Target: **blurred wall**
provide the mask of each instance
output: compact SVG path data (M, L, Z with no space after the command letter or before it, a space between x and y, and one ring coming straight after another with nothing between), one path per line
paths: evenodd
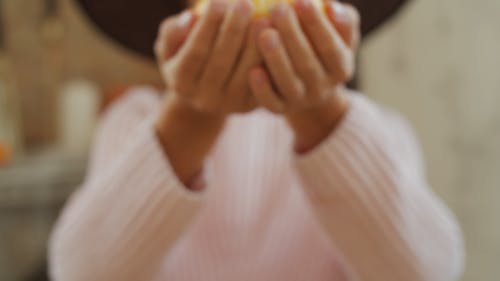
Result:
M154 62L149 61L130 52L109 39L105 35L98 31L93 23L81 13L82 11L75 0L61 0L61 19L66 26L65 35L65 74L67 77L76 76L83 76L98 82L104 86L120 85L124 83L134 84L153 83L157 84L161 81Z
M161 80L154 62L143 58L125 49L106 37L96 27L81 11L75 0L53 0L49 1L17 0L0 1L5 33L1 35L6 41L6 52L12 79L14 94L18 101L20 114L19 121L23 134L23 147L42 147L53 142L57 136L56 122L58 119L56 107L60 91L67 82L82 79L88 79L97 83L106 94L112 89L116 89L133 84L150 84L161 85ZM48 3L57 3L57 9L49 13Z
M457 0L414 0L393 22L367 41L362 51L361 79L362 87L367 95L402 112L412 121L422 142L426 157L430 181L439 194L450 204L461 221L467 240L468 266L464 281L496 281L500 275L500 218L500 206L498 202L500 198L500 16L500 2L496 0L479 0L475 1Z

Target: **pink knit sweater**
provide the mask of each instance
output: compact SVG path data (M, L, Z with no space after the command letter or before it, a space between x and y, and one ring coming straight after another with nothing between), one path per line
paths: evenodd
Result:
M161 98L151 89L139 88L132 91L105 116L98 133L86 182L70 200L53 233L50 245L50 271L54 281L233 281L238 280L285 281L446 281L457 280L462 271L464 254L461 233L453 216L428 186L416 141L406 123L400 118L382 109L360 95L350 94L350 110L338 128L321 144L305 156L295 155L292 148L293 137L284 120L263 110L246 115L232 117L205 165L206 190L199 194L191 193L178 181L155 136L152 125Z

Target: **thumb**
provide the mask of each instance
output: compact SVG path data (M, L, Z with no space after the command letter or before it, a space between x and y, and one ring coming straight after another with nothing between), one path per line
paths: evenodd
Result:
M349 4L342 3L337 1L328 1L326 8L326 12L331 22L332 22L343 39L348 46L353 49L357 49L360 39L360 17L359 13L355 7Z
M170 57L175 55L186 41L193 26L196 21L196 16L191 10L187 10L179 15L176 19L174 29L170 37L167 41L167 56Z
M163 62L169 59L175 55L179 50L182 46L186 40L193 25L196 20L195 15L190 11L186 11L177 16L168 18L161 24L157 40L155 46L155 52L159 63Z

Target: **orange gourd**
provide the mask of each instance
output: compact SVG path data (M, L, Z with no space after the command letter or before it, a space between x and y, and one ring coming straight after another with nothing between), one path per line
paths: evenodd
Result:
M10 162L11 158L11 149L5 144L1 142L0 143L0 167L7 165Z

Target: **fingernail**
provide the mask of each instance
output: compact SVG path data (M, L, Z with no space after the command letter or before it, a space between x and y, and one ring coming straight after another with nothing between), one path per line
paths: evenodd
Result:
M273 7L272 12L273 16L277 17L281 17L285 16L288 12L289 8L288 4L282 3L278 3Z
M238 14L243 16L247 16L251 15L252 10L252 6L253 4L247 0L239 0L235 5L235 10Z
M184 11L179 17L177 21L177 24L179 28L183 28L187 27L189 23L190 23L193 16L194 15L190 12L192 11Z
M210 8L213 12L218 13L223 13L226 11L228 4L227 0L212 0L210 4Z
M272 51L278 48L280 44L280 41L276 32L267 32L269 33L265 34L264 46L268 51Z
M260 31L265 30L263 29L269 28L272 26L271 21L267 18L260 18L256 20L255 19L254 26L255 30Z
M303 9L310 9L312 7L312 3L311 0L299 0L296 2L299 7Z
M331 6L332 6L333 11L335 19L339 21L343 21L345 22L349 21L349 17L348 12L344 5L341 3L337 2L333 2Z
M270 28L271 27L271 23L269 19L265 18L258 18L253 24L253 30L252 30L254 38L257 39L258 39L261 34L261 32L265 30L266 28Z

